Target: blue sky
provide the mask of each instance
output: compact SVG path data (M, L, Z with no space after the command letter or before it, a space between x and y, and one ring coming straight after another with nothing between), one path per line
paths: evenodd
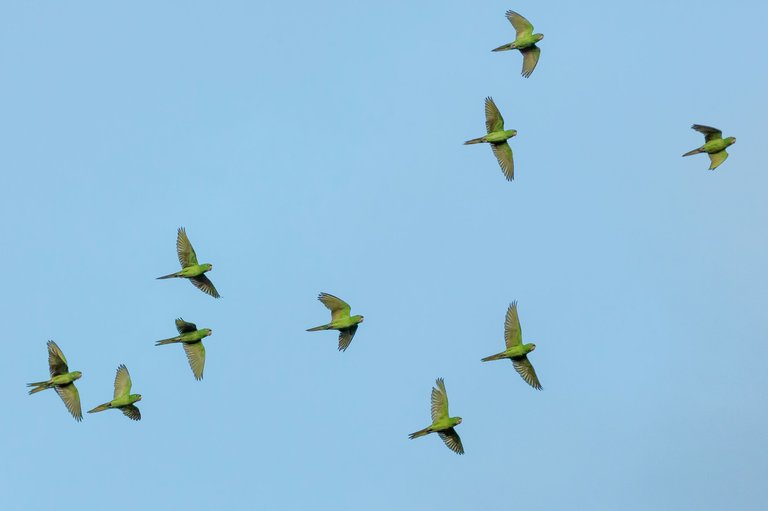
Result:
M768 397L766 175L763 155L767 81L764 2L532 2L290 2L138 2L126 4L95 2L6 2L0 6L2 218L5 352L1 383L7 390L0 471L4 510L44 509L62 501L86 509L482 509L761 509L767 499ZM45 341L55 339L83 378L78 382L84 410L108 400L117 364L126 363L142 399L140 424L110 411L74 422L52 390L28 397L24 384L47 376ZM536 393L504 362L481 364L479 358L501 350L505 307L518 299L524 338L539 346L531 356L545 390ZM506 183L488 147L461 145L484 131L483 98L493 95L515 137L516 181ZM438 375L444 377L467 455L455 456L434 436L408 441L407 434L429 424L429 389ZM156 281L154 277L177 270L175 234L184 225L201 260L215 264L211 277L223 298L217 302L182 281ZM515 8L545 34L539 66L529 80L521 77L519 54L489 52L515 36L503 12ZM329 319L316 294L336 293L367 318L348 351L337 353L335 333L303 331ZM180 347L154 347L155 340L171 336L178 316L210 329L204 381L195 382ZM717 172L709 172L706 156L679 157L704 141L690 124L713 124L739 140Z

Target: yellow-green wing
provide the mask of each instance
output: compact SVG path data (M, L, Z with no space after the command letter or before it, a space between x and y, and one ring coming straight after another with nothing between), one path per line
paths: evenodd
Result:
M325 293L319 293L318 300L320 301L332 312L332 321L349 318L350 314L351 308L346 302L335 296Z
M520 50L523 56L522 76L526 78L530 76L534 70L538 62L540 55L540 47L534 45L521 50Z
M77 421L82 421L82 413L79 393L76 386L72 383L66 385L60 386L59 385L55 386L55 390L64 403L68 410Z
M501 114L491 96L485 99L485 105L486 127L488 133L504 130L504 120Z
M195 287L196 287L207 294L215 298L220 298L219 294L210 280L204 275L198 275L200 276L193 277L189 279Z
M181 318L177 318L175 321L176 327L179 334L182 334L196 331L197 327L194 323L186 322Z
M178 230L177 241L177 255L182 268L193 266L198 264L196 254L188 238L184 227L180 227Z
M506 179L511 182L514 178L514 167L513 154L510 146L506 141L501 143L492 143L490 144L494 154Z
M129 395L132 384L129 373L125 365L121 364L117 370L114 385L114 394L113 399Z
M121 408L121 412L129 418L135 421L139 421L141 418L140 410L134 405L132 404L122 407Z
M514 346L518 346L522 344L522 334L517 309L517 302L515 301L509 305L506 315L504 333L506 347L510 348Z
M461 455L464 454L463 444L462 446L461 440L454 428L450 428L443 431L437 432L447 447L456 453Z
M705 135L705 142L722 138L722 134L721 130L709 126L694 124L691 128Z
M711 166L710 164L709 170L713 170L721 164L728 158L728 154L725 149L721 151L716 153L712 153L708 154L711 161Z
M68 373L69 372L66 359L63 353L55 342L51 340L47 342L49 358L48 356L50 377Z
M448 418L448 399L443 378L439 378L436 380L437 388L433 387L431 397L431 416L433 423L441 419Z
M200 381L203 377L203 373L205 361L205 349L201 341L193 343L182 343L187 356L189 364L196 379Z
M532 24L525 18L519 14L512 10L508 10L505 15L510 22L516 30L516 37L519 38L522 36L528 36L532 35L534 29Z
M338 351L345 351L350 344L358 328L357 323L351 327L339 330L339 338Z
M542 388L535 371L527 356L523 356L523 357L512 359L513 364L515 369L518 373L529 385L538 390L541 390Z

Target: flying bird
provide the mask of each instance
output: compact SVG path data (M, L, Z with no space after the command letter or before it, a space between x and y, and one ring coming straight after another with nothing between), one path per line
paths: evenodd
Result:
M331 311L332 321L327 324L307 329L307 331L334 330L339 330L339 338L338 351L345 351L349 346L358 328L358 325L363 322L365 316L359 315L350 316L351 306L344 301L332 295L320 292L318 299Z
M486 128L487 132L485 136L466 141L465 145L481 143L490 143L494 154L497 159L501 169L508 181L514 180L514 167L513 154L507 140L517 135L517 129L505 130L503 117L491 97L486 97L485 102Z
M713 170L723 163L729 157L726 148L736 142L736 138L732 137L722 138L722 131L716 128L702 125L694 124L691 128L705 135L705 143L700 147L690 151L682 155L684 157L701 153L707 153L711 161L709 170Z
M184 227L179 227L177 237L177 253L179 261L182 267L181 271L159 277L157 279L180 278L187 278L196 287L207 294L215 298L219 298L220 296L213 284L204 274L213 268L212 264L207 263L199 265L196 254L188 238Z
M493 51L519 50L523 56L522 76L529 77L534 70L538 62L540 54L540 48L535 44L544 38L544 35L539 33L533 34L534 27L527 19L512 10L508 10L505 15L516 30L516 38L513 42L506 44L494 49Z
M94 413L103 411L109 409L119 409L127 417L138 422L141 418L140 410L134 404L142 399L141 394L130 394L132 383L129 373L125 365L121 364L117 370L114 383L114 391L113 400L98 406L87 412Z
M54 388L64 403L68 410L77 421L82 421L82 414L79 393L73 382L78 379L83 375L80 371L70 372L67 363L66 359L63 353L54 341L49 340L47 344L49 369L51 378L46 381L36 382L27 384L28 387L35 387L29 391L30 395L49 388Z
M522 344L522 334L517 309L517 302L512 302L509 306L506 314L504 334L506 346L506 350L491 356L482 359L483 362L507 358L511 360L515 369L520 375L529 385L538 390L542 389L541 385L534 369L527 356L531 352L537 347L534 343Z
M433 387L431 395L431 412L432 424L426 428L410 434L408 438L412 439L436 432L440 437L448 448L460 455L464 454L463 446L460 438L454 428L462 422L462 417L450 417L448 407L448 398L443 378L437 378L436 382L437 388Z
M198 330L194 323L185 322L181 317L175 320L176 327L180 335L175 337L162 340L156 342L156 346L164 345L174 343L182 343L188 359L189 364L196 379L200 381L203 377L203 373L205 361L205 348L202 342L202 339L212 334L212 330L208 328Z

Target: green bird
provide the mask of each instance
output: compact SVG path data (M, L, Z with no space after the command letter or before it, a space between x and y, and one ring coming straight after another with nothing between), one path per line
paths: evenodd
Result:
M349 346L358 328L358 325L364 321L364 316L360 315L350 316L351 306L344 301L332 295L320 292L318 299L331 311L332 321L327 324L307 329L306 331L335 330L339 330L339 338L338 351L345 351Z
M49 340L47 344L49 369L51 378L46 381L36 382L27 384L28 387L35 387L29 391L30 395L44 390L50 388L54 388L64 403L68 410L77 421L82 421L82 414L79 393L73 382L81 377L82 373L79 371L69 372L66 359L63 353L54 341Z
M443 378L437 378L436 382L437 388L433 387L431 395L431 412L432 424L426 428L410 434L408 438L412 439L436 432L440 437L448 448L460 455L464 454L463 446L460 438L454 428L462 422L462 417L449 417L448 398Z
M193 323L185 322L181 317L175 320L177 330L181 334L175 337L162 340L156 342L156 346L164 345L174 343L182 343L188 359L189 364L196 379L200 381L203 377L203 373L205 361L205 348L202 343L202 339L212 334L212 330L208 328L200 329Z
M133 404L143 399L140 394L130 394L132 383L129 373L125 365L122 364L118 366L114 383L114 395L112 401L102 404L88 411L88 413L94 413L103 411L109 409L120 409L124 415L135 421L139 421L141 418L140 410Z
M729 157L726 148L736 142L736 138L732 137L722 138L722 131L712 127L702 125L694 124L691 128L705 135L705 143L700 147L690 151L682 155L684 157L701 153L707 153L711 161L709 170L713 170L723 163Z
M540 54L540 48L535 44L544 38L544 35L539 33L533 34L534 27L527 19L512 10L508 10L505 15L516 30L516 38L513 42L506 44L494 49L493 51L519 50L523 56L522 76L527 78L532 74L538 62Z
M481 359L483 362L508 358L512 361L515 369L520 375L529 385L538 390L543 389L534 369L527 356L531 352L535 350L536 346L534 343L522 344L522 334L517 309L517 302L512 302L509 306L506 314L504 335L507 350L488 357Z
M213 284L204 274L213 268L212 264L207 263L199 265L196 254L188 238L184 227L178 228L177 243L177 253L179 261L182 267L181 271L159 277L157 279L180 278L187 278L196 287L207 294L215 298L219 298L220 296Z
M507 140L517 135L517 130L504 130L504 120L491 97L485 98L485 110L487 134L485 136L466 141L465 145L481 143L489 143L507 180L511 182L514 178L514 167L513 154Z

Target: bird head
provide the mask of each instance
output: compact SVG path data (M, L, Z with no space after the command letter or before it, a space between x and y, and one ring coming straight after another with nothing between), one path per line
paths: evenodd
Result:
M82 374L80 371L74 371L73 374L75 380L81 378Z
M211 271L213 267L213 265L209 263L207 264L206 265L206 269L207 267L206 271Z
M357 315L352 318L357 320L357 323L362 323L364 320L364 316L360 315Z
M204 329L206 330L206 334L204 335L208 336L212 335L212 329L206 328L208 329Z
M729 144L730 145L735 143L736 142L736 138L734 137L728 137L726 140Z
M540 34L535 34L535 36L537 40L538 41L542 40L544 37L544 35L539 33Z
M137 402L142 400L142 396L139 394L135 395L136 399L134 400Z
M534 351L536 349L536 345L532 343L529 344L530 348L530 351Z
M462 419L461 417L457 417L456 419L456 423L457 425L462 423Z

